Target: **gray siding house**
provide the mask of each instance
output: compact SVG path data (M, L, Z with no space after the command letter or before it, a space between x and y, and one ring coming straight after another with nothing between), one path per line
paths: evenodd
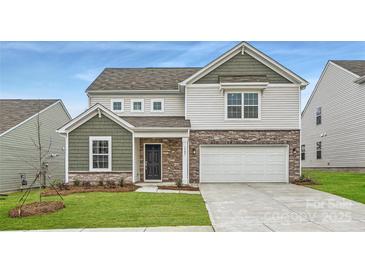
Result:
M47 151L51 143L50 151L53 156L48 159L49 169L49 174L52 180L56 178L63 180L65 172L65 161L64 157L65 141L56 131L56 129L68 122L71 118L61 100L30 100L10 99L8 100L0 100L0 192L17 190L21 188L21 180L20 175L25 174L29 185L34 179L36 171L36 166L39 161L38 150L34 144L38 139L38 115L39 115L41 143L44 148L43 152Z
M291 182L300 176L300 93L308 83L302 78L247 43L242 42L202 68L106 68L91 84L86 91L89 101L89 108L57 131L66 138L66 179L71 182L76 179L94 182L100 179L118 180L122 178L134 182L173 182L180 179L184 183L225 182Z
M345 168L358 169L365 168L365 60L341 61L332 60L328 62L302 114L302 137L301 144L302 166L306 168Z

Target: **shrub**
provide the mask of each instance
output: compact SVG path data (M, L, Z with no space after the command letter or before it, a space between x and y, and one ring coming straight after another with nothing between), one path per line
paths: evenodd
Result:
M76 186L80 186L80 182L81 183L79 179L77 177L75 180L74 178L73 185Z
M116 186L115 182L112 180L107 180L106 183L106 188L115 188Z
M91 187L91 183L88 181L83 181L82 184L82 186L86 188L90 188Z
M176 185L178 188L182 187L182 181L180 178L176 180Z
M64 182L58 179L54 179L51 183L51 185L52 185L57 188L62 189L63 189L64 183Z
M121 177L119 180L119 186L122 187L124 186L124 177Z

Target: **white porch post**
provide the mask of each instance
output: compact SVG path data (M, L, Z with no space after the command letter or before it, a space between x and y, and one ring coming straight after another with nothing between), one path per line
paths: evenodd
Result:
M189 138L182 138L182 176L182 183L184 184L188 184L188 163L189 145Z
M65 140L65 183L68 183L69 179L68 177L69 171L69 150L68 152L69 142L68 133L66 133Z

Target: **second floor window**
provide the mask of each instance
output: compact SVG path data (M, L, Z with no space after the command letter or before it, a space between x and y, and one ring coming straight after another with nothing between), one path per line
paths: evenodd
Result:
M316 145L316 159L322 159L322 145L321 141L319 142L317 142Z
M305 160L305 145L301 145L301 160Z
M164 112L164 100L162 99L151 99L151 112Z
M112 99L111 101L111 105L112 111L117 112L122 112L124 111L123 107L124 109L124 100L120 99Z
M321 123L321 107L318 107L316 110L316 125L320 125Z
M243 93L227 93L227 118L230 119L259 119L259 93L255 92L245 92Z
M227 94L227 118L234 119L241 119L242 117L242 94L240 93L231 93Z
M144 110L144 100L142 99L132 99L131 102L131 111L134 112L143 112Z

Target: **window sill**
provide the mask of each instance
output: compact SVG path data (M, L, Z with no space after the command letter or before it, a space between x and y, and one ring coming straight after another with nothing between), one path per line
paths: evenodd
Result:
M111 172L112 170L108 168L109 169L89 169L90 172Z

